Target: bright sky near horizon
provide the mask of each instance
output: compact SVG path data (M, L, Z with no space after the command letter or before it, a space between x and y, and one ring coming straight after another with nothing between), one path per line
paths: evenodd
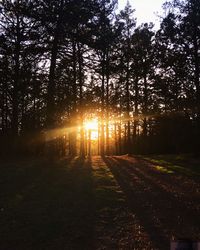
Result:
M159 17L155 15L157 14L162 16L162 15L164 12L162 8L163 3L167 1L165 0L129 0L129 2L135 11L135 16L137 19L137 25L139 25L142 23L149 22L153 22L155 25L155 29L159 28ZM127 2L127 0L118 0L118 9L123 9Z

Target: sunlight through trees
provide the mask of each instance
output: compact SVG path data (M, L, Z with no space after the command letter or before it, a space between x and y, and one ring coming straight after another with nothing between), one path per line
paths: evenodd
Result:
M50 152L54 151L60 154L78 155L85 156L88 152L101 155L133 153L176 152L198 152L200 147L200 71L199 67L200 33L200 7L198 0L170 1L164 5L166 16L162 19L159 30L154 31L152 23L145 23L138 26L134 11L129 3L117 14L115 0L75 1L55 0L51 1L43 0L38 1L10 0L0 1L0 128L1 150L6 152L11 151Z

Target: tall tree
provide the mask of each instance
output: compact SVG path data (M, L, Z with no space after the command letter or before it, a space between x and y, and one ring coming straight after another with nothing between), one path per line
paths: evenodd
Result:
M130 107L130 95L131 77L130 72L131 74L131 65L132 61L131 54L131 37L133 34L134 29L136 25L136 21L133 17L134 10L132 8L128 1L126 6L124 10L120 12L120 13L117 18L118 22L119 22L123 25L122 34L120 47L121 53L121 62L120 67L124 76L125 88L125 93L126 113L125 118L127 125L127 129L125 145L127 152L131 153L130 152L131 148L131 134Z

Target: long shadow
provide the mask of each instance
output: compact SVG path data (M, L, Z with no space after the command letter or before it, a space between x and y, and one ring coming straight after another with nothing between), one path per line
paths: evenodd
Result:
M169 218L169 212L165 213L168 208L165 209L166 201L170 203L174 206L178 205L181 209L180 205L169 195L163 190L159 190L159 186L153 183L152 181L133 169L131 173L126 169L128 165L127 161L109 157L104 158L104 160L107 165L111 170L116 179L123 190L126 194L128 203L133 213L135 213L141 224L150 237L155 249L169 249L169 244L171 233L176 233L175 229L171 228L173 223L170 221L175 221ZM176 219L177 219L177 214L170 213Z
M161 249L165 250L169 249L169 240L165 235L163 231L159 226L160 225L155 225L155 223L154 218L149 215L146 210L142 205L143 200L138 196L140 195L134 192L133 192L132 188L130 184L130 180L128 176L122 170L120 165L112 159L107 157L102 158L104 161L110 169L119 184L124 192L127 198L127 202L129 206L132 211L137 217L142 226L149 236L151 241L155 248L156 249Z
M87 250L94 249L94 201L93 184L91 163L90 159L86 159L76 158L70 163L64 161L52 163L48 162L49 166L44 166L42 161L40 166L32 166L27 170L26 166L15 169L15 180L8 185L0 180L0 190L9 189L9 185L12 186L12 192L5 192L10 196L6 199L0 198L1 207L0 218L1 223L0 232L1 236L0 241L0 248L6 250L14 249L17 250L56 249L74 249ZM9 180L10 170L8 169L3 175ZM29 185L29 186L26 180L28 178Z
M170 177L168 174L168 179L163 177L165 175L159 175L159 178L153 178L153 177L148 170L147 174L148 166L143 166L142 162L138 161L134 166L131 162L118 158L117 160L121 166L124 166L124 168L127 172L136 174L140 179L144 180L147 185L151 187L150 194L155 193L159 202L159 211L163 214L170 214L170 220L168 220L168 224L172 230L177 224L177 216L183 221L180 223L180 228L188 227L188 236L192 232L191 228L196 226L197 231L200 232L200 219L199 212L198 208L192 206L194 204L197 206L199 199L195 202L191 203L190 207L184 199L184 195L183 197L179 196L178 192L171 192L170 187L166 187L166 183L170 181ZM170 183L172 190L176 188L176 183ZM181 183L179 183L179 187L181 187ZM185 189L184 192L188 192ZM181 232L183 230L180 230L180 234ZM179 233L179 229L178 231L177 233Z
M172 176L168 174L164 174L157 172L151 168L142 161L137 160L134 164L131 161L116 157L112 157L119 162L122 167L125 166L125 170L131 174L134 173L142 179L151 187L153 187L154 191L159 195L164 196L165 200L172 201L174 206L178 207L186 213L185 217L190 219L192 221L197 213L199 213L198 206L200 199L199 194L194 195L189 193L190 191L183 187L183 183L179 180L179 182ZM196 219L194 223L195 224L199 225L199 223ZM188 192L191 197L188 197ZM183 209L184 206L184 210Z
M179 189L181 188L182 190L184 187L186 192L190 191L188 189L188 188L191 189L192 187L192 194L196 193L195 189L194 188L195 186L198 190L199 188L199 184L200 184L199 180L199 176L192 175L189 176L184 173L179 172L175 172L171 177L173 176L175 180L175 181L172 186L176 186L178 190ZM148 166L155 165L153 166L157 165L157 164L150 161L142 158L138 156L134 156L135 160L136 159L145 166L147 166L149 167L145 169L149 171L147 172L153 174L154 172L154 177L156 172L158 173L159 172L155 169L151 169L153 168ZM159 179L161 179L165 181L169 180L169 175L159 175ZM159 164L159 165L165 168L169 168L169 170L174 170L172 167L172 169L167 166L163 163ZM180 178L181 176L181 180L180 182ZM198 191L197 194L198 196Z

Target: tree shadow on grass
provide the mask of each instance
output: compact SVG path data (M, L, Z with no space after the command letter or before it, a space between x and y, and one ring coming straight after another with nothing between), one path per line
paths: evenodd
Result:
M157 211L153 209L157 206L157 201L152 198L154 197L148 197L149 193L144 188L143 182L142 178L136 175L134 176L135 180L131 179L132 177L124 170L125 163L117 160L110 157L104 157L104 161L110 169L115 177L117 181L126 195L128 204L133 213L135 214L139 221L141 225L149 236L152 243L155 249L163 249L161 250L169 249L169 243L170 239L168 234L167 236L165 225L163 225L157 216L156 212Z
M199 205L200 197L198 191L194 189L195 185L197 187L193 182L184 178L180 179L181 175L177 180L175 174L172 175L153 170L149 165L144 162L139 160L133 161L130 158L126 159L114 157L120 165L124 172L130 176L136 176L138 179L143 181L143 186L145 191L143 193L143 197L147 197L143 200L145 201L153 207L156 212L157 217L158 217L166 229L166 231L171 238L172 235L178 238L190 237L195 239L200 237L200 214ZM187 189L184 182L184 181L187 181Z
M26 168L26 165L16 166L1 170L0 185L1 190L5 190L5 195L0 197L1 209L0 216L1 224L0 233L1 237L0 242L0 248L5 250L42 249L93 249L94 219L94 208L93 185L91 163L90 159L75 158L71 162L61 161L53 162L45 161L46 167L42 161L39 165Z

